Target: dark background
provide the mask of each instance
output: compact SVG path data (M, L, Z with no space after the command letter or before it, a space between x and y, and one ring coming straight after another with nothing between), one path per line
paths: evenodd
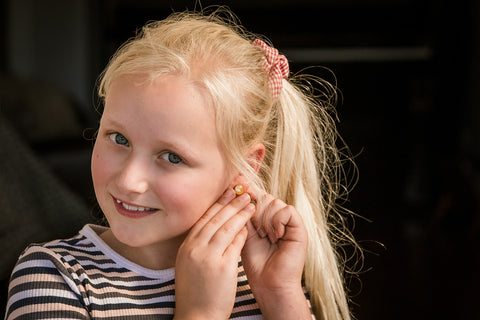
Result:
M289 58L293 73L311 65L326 67L333 71L343 96L338 108L340 132L355 155L360 174L359 181L345 206L367 219L357 218L353 233L365 250L364 266L358 280L348 278L351 283L354 316L360 319L480 319L478 308L480 277L480 215L479 211L480 179L480 7L479 1L413 0L295 0L269 1L234 0L228 1L202 1L202 5L226 4L234 11L248 30L265 35ZM1 122L0 171L1 241L0 251L2 301L4 306L9 273L17 256L27 243L72 235L87 221L94 221L98 215L91 186L89 167L92 133L97 124L95 81L114 50L148 20L163 18L174 10L194 9L195 1L0 0L0 110ZM333 74L317 67L310 71L335 82Z

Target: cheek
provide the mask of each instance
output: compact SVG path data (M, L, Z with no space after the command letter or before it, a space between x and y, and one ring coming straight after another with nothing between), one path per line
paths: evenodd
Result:
M196 176L192 174L187 175L182 179L166 179L171 183L165 183L156 190L160 191L162 188L163 199L163 203L168 206L175 211L183 214L187 214L194 219L198 219L223 193L228 184L225 178L217 173L216 175L204 175L204 174Z
M96 144L92 153L91 166L92 179L95 187L102 184L111 176L112 172L111 172L114 167L108 160L103 152L101 147Z
M176 208L181 211L187 210L191 211L197 208L199 209L205 206L208 201L206 198L206 193L201 184L193 183L190 181L182 181L179 179L168 179L169 183L162 183L162 185L157 185L157 193L163 194L164 202L168 202L170 206Z

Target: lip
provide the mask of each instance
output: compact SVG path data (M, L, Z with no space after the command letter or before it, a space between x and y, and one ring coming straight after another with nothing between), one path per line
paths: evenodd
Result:
M136 219L145 217L150 216L158 212L158 208L157 210L149 211L134 211L126 209L122 204L123 203L128 204L126 205L136 206L133 204L131 204L123 201L114 197L111 198L113 198L113 202L118 213L123 216ZM120 201L121 203L117 202Z

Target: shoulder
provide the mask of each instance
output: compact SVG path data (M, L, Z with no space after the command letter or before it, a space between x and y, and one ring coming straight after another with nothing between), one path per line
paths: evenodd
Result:
M20 270L27 269L31 267L42 267L49 268L47 266L61 268L62 265L67 265L70 260L69 256L75 255L76 253L86 249L85 246L89 247L94 246L89 241L85 241L86 237L80 234L79 234L74 237L69 239L56 240L39 244L31 244L23 251L19 258L15 267L14 272Z
M27 247L20 256L12 272L10 281L13 282L18 278L22 279L36 277L42 275L59 275L67 282L71 279L79 276L84 267L93 263L98 259L104 259L104 255L89 238L82 233L85 229L90 230L87 225L80 233L73 237L68 239L61 239L39 244L32 244Z
M78 247L77 243L82 240L83 236L79 235L73 238L65 240L57 240L42 244L33 244L27 247L18 259L17 263L12 272L9 285L7 309L7 318L15 318L22 315L25 316L39 311L39 307L46 312L55 310L74 314L83 315L85 311L84 305L81 293L78 289L77 282L73 276L75 265L75 259L72 259L70 251Z

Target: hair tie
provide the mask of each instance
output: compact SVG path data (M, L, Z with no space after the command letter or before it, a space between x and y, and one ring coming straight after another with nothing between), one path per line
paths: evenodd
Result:
M258 46L265 52L264 60L264 68L268 76L269 82L269 86L274 100L277 99L280 93L283 86L282 80L288 77L289 73L289 66L287 58L283 55L280 55L277 49L269 46L266 43L259 39L253 40L253 45Z

